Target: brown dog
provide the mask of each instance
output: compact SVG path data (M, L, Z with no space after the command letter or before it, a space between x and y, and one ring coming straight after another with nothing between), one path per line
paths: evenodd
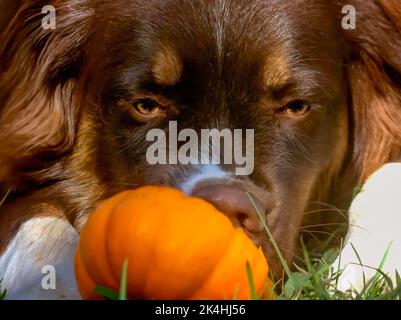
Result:
M347 209L356 186L383 164L398 159L401 154L401 7L398 0L297 0L115 0L111 1L85 0L2 0L0 5L0 190L5 197L0 210L0 250L6 258L0 258L0 272L6 272L6 280L34 264L32 256L10 260L18 252L42 245L47 240L36 242L41 224L23 230L28 233L18 245L14 241L25 223L51 217L67 220L79 231L88 216L103 199L126 189L148 184L160 184L176 187L209 201L230 217L234 224L242 226L255 241L264 248L276 272L280 267L249 203L246 191L253 193L266 213L267 221L286 258L291 262L296 257L298 240L306 225L337 221L338 214L326 208ZM197 166L177 164L151 166L145 157L151 142L146 141L147 132L156 127L168 132L169 121L177 121L179 130L190 128L198 132L204 128L254 129L254 172L247 176L235 176L232 165ZM49 4L55 8L57 25L55 30L42 28L42 8ZM345 15L342 10L348 3L356 9L356 29L345 30L342 23ZM324 212L322 220L308 211Z

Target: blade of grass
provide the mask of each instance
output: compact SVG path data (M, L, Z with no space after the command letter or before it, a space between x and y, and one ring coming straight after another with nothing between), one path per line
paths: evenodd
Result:
M251 300L260 300L260 298L257 294L254 281L253 274L249 263L247 260L246 267L246 268L250 290Z
M379 297L380 300L401 300L401 286L399 286L387 295Z
M387 248L383 257L379 265L378 270L375 275L372 282L374 286L378 281L381 276L381 272L380 274L379 270L381 271L383 268L388 257L391 247L393 243L393 241L391 241Z
M358 294L360 298L364 299L368 299L372 294L370 293L374 290L378 288L377 287L382 278L386 279L386 275L380 270L383 268L388 256L392 243L392 241L387 248L385 253L380 263L379 268L375 268L364 265L356 249L352 243L351 244L353 250L356 255L360 265L364 270L365 267L376 270L376 274L367 284L366 280L366 276L364 271L363 273L363 281L364 287L361 293ZM374 293L375 296L379 293Z
M341 273L340 266L341 268L342 255L344 243L342 238L341 240L340 249L338 261L337 270L334 274L336 275L335 278L335 288L336 292L338 290L338 286Z
M262 226L266 232L279 258L288 277L290 277L292 273L278 246L277 242L276 242L270 229L267 225L265 216L256 203L253 196L252 197L251 193L247 192L247 195L259 218L260 222Z
M310 256L303 240L303 238L300 239L306 264L310 275L313 280L313 284L312 287L314 292L319 298L320 299L330 300L331 299L330 295L324 287L323 280L323 275L326 270L329 268L320 266L320 270L316 270L310 258Z
M238 300L239 288L238 286L237 286L234 293L232 300L234 301Z
M7 290L2 291L1 287L2 279L0 279L0 300L4 300L6 296L7 292Z
M355 247L354 247L353 243L350 243L351 246L356 256L361 267L364 269L364 266L361 258ZM365 293L367 288L366 285L366 276L364 270L363 273L363 282L364 288L360 296L363 297L364 293Z
M94 288L94 293L103 297L110 300L118 300L119 298L119 294L111 289L104 287L100 286L96 286L95 290Z
M127 300L127 286L128 268L128 257L124 262L122 270L122 274L121 279L119 296L119 300Z
M397 289L395 290L398 290L398 299L400 299L401 301L401 278L397 270L396 273L396 281ZM396 294L395 297L397 296Z
M312 264L309 253L308 252L302 237L301 237L300 241L304 256L307 268L308 268L309 273L311 273L315 275L316 272Z

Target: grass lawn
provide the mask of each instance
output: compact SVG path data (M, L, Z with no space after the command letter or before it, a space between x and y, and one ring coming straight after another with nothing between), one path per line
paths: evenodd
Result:
M332 271L332 264L338 256L338 250L331 250L320 258L311 258L305 250L305 260L306 268L297 267L297 271L290 274L287 281L283 284L280 281L277 285L281 287L277 289L280 293L277 299L302 300L397 300L401 300L401 279L399 276L397 283L392 283L394 282L378 269L376 275L371 281L366 281L365 288L359 292L355 290L346 293L337 290L338 279L342 271L336 273Z
M327 251L322 257L314 257L309 253L301 238L301 246L303 250L304 267L296 266L296 272L291 271L280 251L263 217L263 212L261 212L250 194L248 195L259 217L264 229L273 245L283 265L286 275L286 280L278 281L275 286L275 290L277 295L277 299L292 300L372 300L376 299L395 300L401 299L401 279L397 273L397 283L395 283L385 274L378 269L375 277L371 280L365 282L364 289L360 292L356 291L344 292L337 290L338 281L342 271L334 272L332 265L339 255L340 249ZM387 254L385 251L380 266L384 265Z

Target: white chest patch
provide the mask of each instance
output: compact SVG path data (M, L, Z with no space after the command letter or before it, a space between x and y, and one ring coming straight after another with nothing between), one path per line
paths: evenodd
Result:
M79 236L73 227L66 221L60 218L48 217L38 217L25 222L0 258L0 278L3 278L2 287L7 290L7 294L6 299L31 300L80 299L74 275L74 255L78 244Z

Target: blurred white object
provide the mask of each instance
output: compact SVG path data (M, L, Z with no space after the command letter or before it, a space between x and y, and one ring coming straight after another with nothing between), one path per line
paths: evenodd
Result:
M67 220L54 217L36 217L25 222L0 258L0 274L3 278L1 291L7 289L6 299L11 300L73 300L80 299L74 273L74 258L79 239L76 231ZM46 275L45 266L54 268L55 272L55 288L45 288L43 284Z
M360 292L365 286L364 281L364 274L366 283L374 277L381 262L388 248L389 248L388 256L382 269L396 284L396 269L401 275L401 163L392 163L386 165L379 170L367 181L359 195L355 198L350 209L350 229L340 258L333 264L334 270L344 270L339 280L338 289L344 292L354 288ZM362 262L362 267L355 252L357 252Z

